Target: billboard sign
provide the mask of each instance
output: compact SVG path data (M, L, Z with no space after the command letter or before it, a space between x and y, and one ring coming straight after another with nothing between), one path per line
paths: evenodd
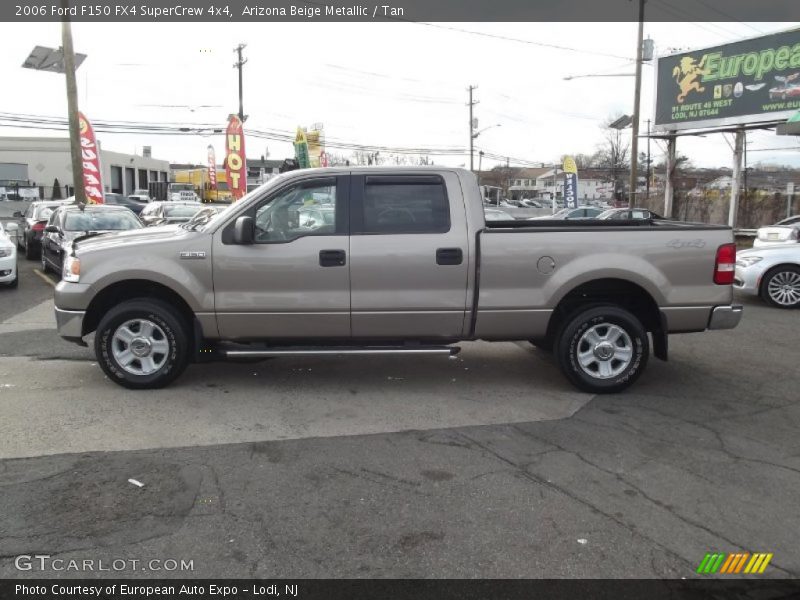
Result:
M566 156L563 162L564 178L564 199L566 208L577 208L578 204L578 175L577 166L574 158L570 156Z
M656 66L655 130L664 131L775 121L785 119L800 108L800 28L709 48L660 57Z
M228 183L234 200L238 200L247 193L247 173L244 137L242 122L237 115L231 115L229 121L226 132L226 153L225 166Z
M81 158L85 193L88 204L104 204L104 197L100 159L100 151L98 147L96 137L91 124L82 112L79 112L79 134L81 150Z

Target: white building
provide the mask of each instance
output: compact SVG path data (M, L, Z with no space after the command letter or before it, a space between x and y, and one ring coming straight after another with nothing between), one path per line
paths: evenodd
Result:
M600 178L592 177L582 177L579 171L577 197L579 203L592 200L610 200L613 196L613 183ZM554 171L551 169L539 176L536 181L537 198L551 199L554 195L558 197L563 197L564 173L560 168L554 178Z
M62 197L70 196L73 183L69 139L65 137L0 137L0 186L10 190L15 186L38 186L44 198L51 198L55 179L60 184ZM103 150L101 145L101 165L105 191L129 195L136 189L147 189L150 182L159 181L168 182L169 161L154 159L149 156L132 155Z

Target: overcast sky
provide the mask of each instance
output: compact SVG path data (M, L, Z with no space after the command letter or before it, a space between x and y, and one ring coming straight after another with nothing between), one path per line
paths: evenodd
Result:
M217 123L223 128L228 114L239 110L234 48L238 42L247 43L244 92L248 127L289 131L321 121L329 138L373 145L413 147L468 147L467 85L477 84L475 113L481 128L500 123L480 136L477 146L491 152L549 164L565 153L593 153L601 138L600 124L608 115L632 112L634 77L600 77L563 80L568 75L632 73L636 42L636 23L469 23L447 24L388 23L295 23L118 24L74 23L75 50L89 55L78 71L80 107L90 119L140 122ZM33 45L60 46L60 24L54 23L5 25L0 44L0 72L4 84L0 112L66 116L64 77L20 68ZM646 23L645 34L655 40L657 53L708 46L793 27L799 23ZM205 162L206 146L212 142L222 157L224 136L186 137L100 133L98 137L106 150L140 153L143 145L153 146L153 156L176 162ZM732 152L721 134L679 141L677 148L699 166L730 166ZM773 133L749 133L749 164L760 161L800 166L800 150L762 151L758 149L800 146L794 138L777 138ZM250 139L247 156L257 157L269 150L270 158L279 159L294 155L288 143ZM653 67L644 66L641 127L651 115L653 100ZM2 127L0 135L62 135L52 132ZM465 156L435 157L436 164L463 165L469 159ZM215 105L192 110L153 105ZM654 142L651 150L659 161L662 147ZM538 44L568 46L578 51L549 48ZM478 33L534 42L511 41ZM497 163L485 160L484 169Z

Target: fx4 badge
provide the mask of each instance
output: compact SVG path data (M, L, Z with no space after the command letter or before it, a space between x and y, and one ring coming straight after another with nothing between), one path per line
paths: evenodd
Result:
M668 248L669 247L677 249L686 248L703 248L706 244L705 240L701 239L685 240L675 239L670 241L666 244Z
M181 259L206 259L206 251L180 251L179 255Z

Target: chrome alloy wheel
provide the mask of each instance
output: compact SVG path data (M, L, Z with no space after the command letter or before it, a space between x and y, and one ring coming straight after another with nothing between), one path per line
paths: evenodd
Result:
M777 304L784 306L793 306L800 303L800 274L794 271L780 271L771 277L767 286L767 291L771 299Z
M619 326L607 323L602 323L589 328L581 337L577 345L577 359L581 369L587 374L594 378L607 379L615 377L622 373L631 363L634 353L633 345L630 336Z
M114 333L111 342L112 353L116 361L126 372L136 375L150 375L162 368L167 361L170 350L169 342L162 328L151 321L144 319L132 319L121 324Z

